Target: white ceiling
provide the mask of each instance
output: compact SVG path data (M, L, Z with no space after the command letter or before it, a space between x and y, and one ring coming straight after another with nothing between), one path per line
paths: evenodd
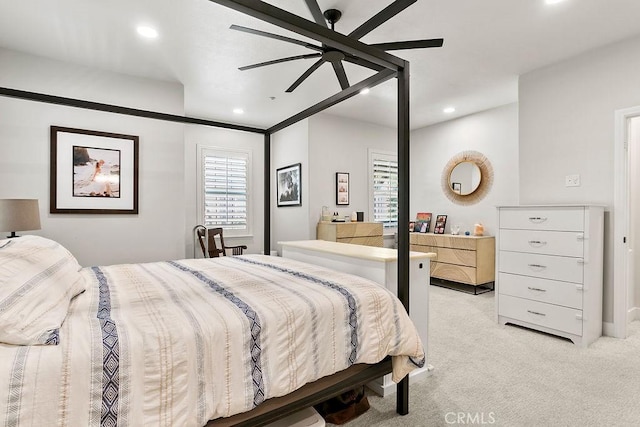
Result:
M186 115L262 127L268 127L338 92L340 87L330 65L326 63L291 94L284 92L315 60L299 60L241 72L237 67L289 56L314 52L300 46L230 30L231 23L315 42L205 0L0 0L0 47L137 76L180 82L184 85ZM371 43L443 37L445 41L442 48L390 52L411 62L411 125L413 129L501 105L517 101L517 80L519 75L595 48L640 34L640 0L568 0L549 7L544 0L419 0L417 2L364 37L362 42ZM330 113L391 126L396 124L396 82L391 80L373 89L368 95L360 95L329 109ZM392 0L318 0L321 9L336 8L344 12L336 31L347 34L389 4ZM268 3L312 20L303 0L273 0ZM142 40L134 30L141 22L156 27L161 35L157 40ZM352 84L372 75L372 71L346 63L347 74ZM457 112L446 116L441 110L454 105ZM231 111L238 106L246 112L240 116Z

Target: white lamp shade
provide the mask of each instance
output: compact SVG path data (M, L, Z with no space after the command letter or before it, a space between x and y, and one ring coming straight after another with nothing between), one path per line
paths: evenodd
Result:
M37 199L0 199L0 231L7 231L12 232L30 230L37 230L41 229L38 201Z

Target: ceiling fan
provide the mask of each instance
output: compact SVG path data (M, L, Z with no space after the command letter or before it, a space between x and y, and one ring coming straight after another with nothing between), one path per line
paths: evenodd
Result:
M381 71L381 67L335 48L324 44L320 46L300 40L232 24L231 29L295 44L314 50L316 53L292 56L240 67L239 70L243 71L275 64L302 59L319 58L316 62L299 77L285 92L292 92L316 70L325 63L330 63L343 90L350 86L342 61L345 61ZM358 40L418 0L396 0L350 33L348 36ZM443 43L443 38L431 39L370 44L384 51L422 48L442 47ZM325 27L330 23L330 29L335 31L335 24L341 18L342 14L338 9L328 9L323 14L316 0L305 0L308 7L316 23Z

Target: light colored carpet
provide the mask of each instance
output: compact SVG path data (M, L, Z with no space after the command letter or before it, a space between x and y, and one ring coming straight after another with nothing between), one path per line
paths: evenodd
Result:
M395 413L395 394L383 399L370 393L371 410L349 423L349 427L368 426L433 426L466 425L521 426L640 426L640 321L630 324L630 336L625 340L602 337L585 350L566 340L515 326L501 326L494 321L494 292L476 296L447 289L430 286L429 362L435 368L429 377L410 386L410 414L401 417Z

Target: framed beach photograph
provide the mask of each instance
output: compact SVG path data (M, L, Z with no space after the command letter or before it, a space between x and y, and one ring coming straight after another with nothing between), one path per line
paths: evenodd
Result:
M420 224L420 228L415 230L424 233L428 233L430 230L431 221L432 217L432 213L426 212L419 212L416 216L416 221L421 223Z
M291 165L277 169L276 175L277 189L277 207L288 206L301 206L301 163Z
M434 228L434 234L444 234L446 225L447 217L447 215L437 215L436 218Z
M138 214L138 168L139 136L127 135L80 129L51 126L50 132L50 213L113 214Z
M349 173L339 172L336 175L336 205L349 205Z

